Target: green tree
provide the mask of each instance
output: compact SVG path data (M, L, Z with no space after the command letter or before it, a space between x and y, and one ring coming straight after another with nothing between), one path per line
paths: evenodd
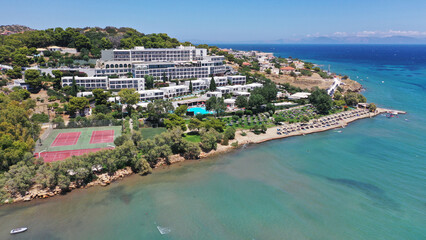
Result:
M220 116L226 109L226 104L224 103L224 99L220 97L221 98L216 98L215 96L211 96L206 102L206 110L210 111L212 110L216 112L216 115Z
M225 123L219 119L217 118L210 117L203 122L203 126L206 130L210 130L213 129L218 132L222 132L224 131Z
M152 89L154 86L154 80L153 76L147 75L144 76L145 81L145 85L146 89Z
M235 132L236 132L235 128L231 127L227 127L224 133L224 136L228 138L229 139L234 139L235 137Z
M54 89L57 90L61 89L62 85L61 87L61 79L63 75L62 71L58 70L52 70L52 73L54 76L55 77L53 81L54 81L53 86Z
M300 71L303 76L312 76L312 72L309 70L303 69Z
M203 126L203 122L196 118L191 118L189 124L188 123L188 128L192 131L197 130L195 131L199 131Z
M74 112L79 111L81 116L82 114L83 116L83 110L87 107L89 106L89 102L87 98L83 97L74 97L70 99L68 106L68 108L71 113L76 113Z
M334 96L334 100L338 100L337 101L342 99L343 96L342 95L340 91L335 91Z
M167 129L172 129L176 127L178 127L183 130L181 131L186 131L187 129L185 122L181 117L176 114L169 114L167 119L164 120L164 123Z
M30 69L25 71L25 82L29 84L32 88L37 89L41 87L42 80L40 76L40 72L38 70L32 69Z
M35 174L35 171L33 166L28 166L23 162L19 162L19 163L10 167L9 171L4 174L6 180L6 184L7 189L13 193L20 193L22 194L26 192L31 186L33 182L33 178Z
M208 152L212 150L216 150L217 148L217 140L216 138L211 132L207 131L202 133L201 134L201 146L204 151Z
M163 72L162 77L163 84L164 82L165 84L168 80L168 79L165 72Z
M182 116L186 114L188 106L186 105L181 105L175 109L174 113L179 116Z
M11 69L6 72L6 75L11 78L14 79L18 79L22 77L21 67L19 66L14 66L12 71Z
M260 94L251 94L248 103L249 107L253 109L260 109L261 105L263 105L265 102L265 98Z
M78 35L75 40L75 46L79 52L82 48L91 49L91 46L90 39L83 35Z
M135 104L140 101L139 95L136 91L135 89L121 89L118 94L120 97L120 99L121 103L129 105L127 107L129 113L131 116L132 106L130 106Z
M209 91L216 91L217 88L214 77L212 75L209 88Z
M193 142L190 142L186 140L182 141L182 149L183 154L182 154L185 159L198 159L200 155L201 151L201 150L198 144Z
M110 96L111 98L111 94L108 92L102 89L95 89L91 91L95 99L95 104L98 105L106 105L108 103L107 101Z
M239 96L236 98L235 105L239 108L247 108L248 106L248 98L245 96Z
M377 108L375 104L374 103L370 103L368 107L368 108L370 112L375 112Z
M112 49L113 47L113 46L112 42L108 39L104 37L101 40L101 45L102 49Z
M74 97L76 97L79 90L79 88L76 83L75 78L75 76L73 76L71 88L69 94L70 95ZM65 88L64 89L65 91Z
M189 87L190 94L191 93L193 93L193 89L192 80L190 80Z
M26 55L17 53L18 54L12 54L13 61L14 65L22 66L24 67L28 66L28 57L27 59Z
M333 101L329 95L327 94L326 90L317 88L309 97L308 99L311 104L322 114L328 114L331 109L332 109L333 105Z
M355 106L359 103L359 99L357 93L352 92L348 92L346 93L345 94L344 99L347 106Z
M147 108L147 112L149 120L156 122L158 122L168 114L169 112L174 110L174 108L171 102L166 101L162 100L155 100L155 101L148 104Z

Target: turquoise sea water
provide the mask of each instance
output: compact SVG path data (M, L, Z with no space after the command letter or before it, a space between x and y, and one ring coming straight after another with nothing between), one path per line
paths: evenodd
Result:
M340 72L359 79L366 88L365 95L379 106L388 107L408 111L407 115L391 119L381 116L371 119L364 119L351 124L340 133L335 130L321 133L274 141L241 149L230 154L206 160L190 162L160 170L147 177L133 176L106 188L96 187L45 200L0 207L0 239L257 239L426 239L426 129L425 124L426 46L315 46L239 45L232 48L272 51L283 56L291 55L326 65L330 64L333 71ZM8 233L13 227L29 226L29 232L11 237ZM161 236L156 226L168 228L171 232Z

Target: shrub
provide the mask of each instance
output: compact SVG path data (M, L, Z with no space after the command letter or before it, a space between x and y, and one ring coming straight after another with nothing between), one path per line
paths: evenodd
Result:
M229 140L227 136L226 135L223 139L221 144L226 146L229 145Z
M129 139L128 135L123 135L118 137L114 140L114 144L117 146L120 146L124 144L124 141L125 143L128 139L129 141Z
M47 114L43 113L37 114L39 113L35 113L31 118L32 121L35 122L40 123L44 123L49 122L49 116Z
M229 127L225 130L224 137L225 137L229 139L234 139L235 137L235 132L236 132L235 128L231 127Z

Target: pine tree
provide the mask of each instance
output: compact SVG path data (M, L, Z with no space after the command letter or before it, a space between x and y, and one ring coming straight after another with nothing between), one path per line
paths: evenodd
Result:
M165 72L164 71L162 78L163 83L166 83L167 81L167 77Z
M78 87L75 80L75 76L73 76L72 86L71 90L71 94L69 94L75 97L77 96L78 91Z
M193 89L192 80L190 80L189 87L190 94L191 93L193 93Z
M217 89L215 81L213 75L210 82L210 85L209 90L211 91L215 91Z

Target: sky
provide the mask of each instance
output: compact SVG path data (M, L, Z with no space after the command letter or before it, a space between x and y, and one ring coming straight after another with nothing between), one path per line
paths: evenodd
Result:
M191 0L104 0L100 1L90 0L55 1L47 0L0 0L1 11L0 18L0 25L18 24L37 29L43 29L55 27L88 27L99 26L132 27L144 33L166 33L183 41L189 41L197 43L214 43L271 42L283 39L300 39L308 37L346 37L350 36L365 37L405 36L426 38L426 0L217 0L213 1Z

